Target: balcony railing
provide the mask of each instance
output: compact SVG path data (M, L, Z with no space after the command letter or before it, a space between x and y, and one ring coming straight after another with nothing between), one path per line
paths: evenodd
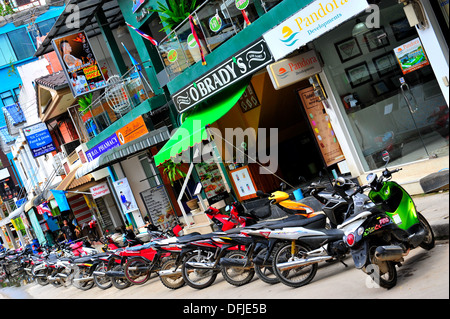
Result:
M73 110L70 112L74 123L77 125L83 136L82 140L85 142L96 136L101 132L141 103L155 95L147 79L143 76L142 72L137 72L134 66L122 77L115 75L110 77L107 82L107 85L102 94L93 101L87 111L83 113Z
M204 3L191 13L198 38L205 56L217 48L232 37L246 28L249 23L253 23L263 14L267 12L283 0L248 0L249 3L245 10L238 10L235 0L211 0ZM162 62L165 67L164 72L166 72L168 81L172 80L179 75L187 68L201 60L200 50L192 34L190 20L186 19L163 39L158 47L159 54Z

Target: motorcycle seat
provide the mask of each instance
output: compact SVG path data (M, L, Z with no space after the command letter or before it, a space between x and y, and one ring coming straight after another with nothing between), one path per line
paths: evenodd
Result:
M150 243L147 243L143 245L136 246L130 247L125 250L129 251L139 251L151 248L152 244L153 246L152 242L148 242Z
M210 233L206 234L202 234L194 236L191 236L187 238L179 238L178 243L187 243L196 241L204 239L208 239L212 237L213 235L213 233ZM183 237L185 237L184 235Z
M319 214L310 218L284 220L280 222L272 224L266 225L264 225L265 228L274 229L279 229L289 227L295 227L318 228L324 228L326 223L326 216L323 214Z
M80 257L72 259L70 260L76 263L87 263L92 262L92 257L90 256L88 257Z

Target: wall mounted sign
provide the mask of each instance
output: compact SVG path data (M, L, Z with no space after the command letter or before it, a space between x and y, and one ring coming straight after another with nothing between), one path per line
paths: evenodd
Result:
M356 15L365 10L369 7L367 1L361 0L348 0L344 1L330 0L328 1L315 1L296 13L276 27L264 34L263 37L266 41L275 59L278 60L293 52L297 49L327 32Z
M276 62L267 66L268 73L276 90L281 89L290 85L308 78L313 75L322 72L322 65L314 50L312 50L296 56Z
M153 224L160 227L160 229L165 230L171 229L173 223L176 219L175 213L171 203L164 186L161 185L144 191L140 193L142 199Z
M52 40L52 44L61 64L74 97L77 97L105 87L106 83L100 67L89 42L86 34L83 30L74 34L69 35Z
M118 198L119 198L120 204L124 213L129 213L133 211L135 211L139 209L136 202L133 194L129 185L127 178L123 178L123 179L113 182L113 185Z
M114 133L113 135L107 138L103 141L92 148L85 152L88 161L91 162L102 154L112 149L121 145L118 138L116 134Z
M129 123L120 129L116 131L116 134L119 139L120 144L122 145L127 143L138 138L147 133L148 133L148 130L142 116L139 116L134 120Z
M231 57L202 77L198 79L180 91L173 95L173 100L178 112L182 113L234 83L254 73L260 69L273 62L273 58L263 38L245 48L235 55Z
M242 167L237 169L230 172L231 177L239 198L239 200L245 200L257 197L256 192L256 187L252 176L247 165Z
M105 195L110 194L110 191L108 186L107 183L102 183L90 188L90 190L91 194L94 199L105 196Z
M420 39L416 38L394 49L395 54L398 61L402 70L403 74L407 74L430 64L424 51Z
M35 158L46 154L51 152L56 151L52 138L49 132L45 123L38 123L24 128L23 132L27 140L29 146Z
M314 87L309 87L298 92L310 124L323 158L327 166L330 166L344 160L345 158L330 121L329 116L324 110L323 104L314 93Z

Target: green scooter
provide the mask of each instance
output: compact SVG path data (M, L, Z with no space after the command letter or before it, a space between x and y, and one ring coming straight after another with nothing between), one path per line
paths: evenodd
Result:
M356 267L363 270L381 287L389 289L395 286L397 282L397 275L396 266L401 263L410 250L420 246L428 251L435 246L435 240L433 232L425 217L418 212L411 197L404 188L392 180L392 175L402 169L389 170L387 166L389 159L388 151L384 151L382 156L387 165L379 178L374 172L367 176L368 184L358 188L351 196L361 193L366 189L370 189L368 196L375 205L356 215L351 216L337 228L345 228L345 240L350 249Z

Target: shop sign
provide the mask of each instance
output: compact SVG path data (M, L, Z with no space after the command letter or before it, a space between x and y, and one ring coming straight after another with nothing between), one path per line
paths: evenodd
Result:
M133 194L128 182L127 178L123 178L123 179L113 182L113 185L116 193L119 199L120 204L124 213L129 213L138 210L138 206L137 205Z
M29 146L35 158L46 154L51 152L56 151L52 138L50 134L45 123L38 123L31 126L26 127L22 130L27 140Z
M176 219L174 210L171 203L166 191L162 185L144 191L140 193L142 199L153 224L160 227L163 230L168 230Z
M133 0L132 12L135 13L138 11L147 0Z
M86 151L86 156L88 161L91 162L102 154L112 149L121 145L118 138L116 134L114 132L114 134L100 143L96 145L92 148L90 150Z
M77 97L105 87L106 83L100 67L98 61L95 56L86 34L83 30L82 31L72 34L52 40L53 47L58 57L67 79L67 81L74 97Z
M96 199L105 195L110 194L110 191L107 184L106 183L102 183L90 188L90 191L93 198Z
M315 74L322 72L322 65L314 50L302 53L302 54L270 64L267 68L269 75L276 90L286 87L290 85L308 78Z
M406 74L421 68L430 64L425 53L423 47L419 38L416 38L394 49L395 54L399 64L402 70L403 74Z
M275 59L278 60L293 52L297 49L336 27L369 7L367 1L361 0L330 0L326 1L315 1L303 9L296 13L279 25L263 35Z
M245 10L249 4L249 0L236 0L235 3L237 9L240 10Z
M131 122L117 131L116 130L116 134L118 138L121 145L125 144L142 136L147 133L148 133L148 130L144 121L142 115L131 121Z
M223 24L222 20L218 14L217 14L210 18L209 23L210 30L214 32L219 32L222 28Z
M182 113L234 83L254 73L274 61L263 38L240 51L238 54L231 57L208 73L195 81L180 91L173 95L173 100L178 112Z

